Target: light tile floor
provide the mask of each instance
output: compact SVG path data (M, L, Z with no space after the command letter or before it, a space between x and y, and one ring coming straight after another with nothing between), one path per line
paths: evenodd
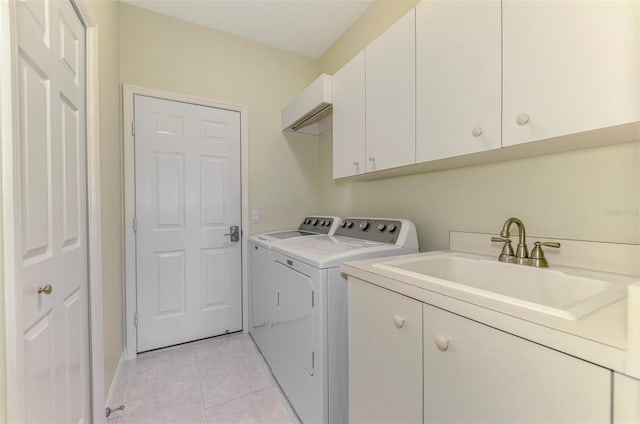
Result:
M134 360L123 363L116 377L108 405L114 408L124 403L124 411L115 411L108 420L109 424L154 423L298 423L296 416L250 337L243 334L234 334L141 354Z

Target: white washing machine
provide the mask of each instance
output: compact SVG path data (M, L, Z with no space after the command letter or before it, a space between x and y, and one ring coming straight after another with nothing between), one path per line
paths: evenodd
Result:
M282 241L302 237L334 234L341 220L338 216L308 216L303 219L297 230L277 231L249 236L249 276L248 280L249 288L249 332L265 358L268 362L270 356L270 316L275 292L272 287L272 269L276 263L272 260L271 250L272 246Z
M310 237L289 240L273 245L272 249L275 265L272 271L275 291L274 307L271 319L271 349L268 361L274 375L303 423L347 423L348 416L347 281L338 268L345 261L377 257L416 253L418 249L416 229L413 223L405 219L345 218L334 236Z

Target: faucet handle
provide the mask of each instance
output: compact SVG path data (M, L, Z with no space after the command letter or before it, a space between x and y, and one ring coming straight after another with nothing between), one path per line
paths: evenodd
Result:
M502 242L504 243L501 254L499 256L498 260L504 262L508 262L512 263L515 262L515 256L513 248L511 244L511 240L509 238L501 237L492 237L491 240L493 242Z
M558 242L542 242L536 241L535 243L529 259L530 260L529 265L536 267L549 267L548 260L547 260L542 249L542 246L556 248L560 248L561 244Z

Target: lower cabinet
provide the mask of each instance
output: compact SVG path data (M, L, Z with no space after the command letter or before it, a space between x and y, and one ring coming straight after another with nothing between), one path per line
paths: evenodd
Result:
M402 295L369 283L349 277L349 422L493 423L608 423L612 417L612 371Z
M462 422L521 423L605 423L611 420L611 371L429 305L424 305L424 421L431 423Z
M358 280L349 279L348 290L349 372L349 423L411 423L422 422L422 327L422 303L415 300Z

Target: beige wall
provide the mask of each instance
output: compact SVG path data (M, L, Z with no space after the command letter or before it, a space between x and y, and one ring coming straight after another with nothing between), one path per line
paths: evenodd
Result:
M252 233L288 227L306 214L315 212L318 206L318 198L314 191L317 180L317 137L294 135L284 136L280 129L280 112L283 106L318 75L318 61L154 13L122 3L120 7L121 79L123 83L149 87L248 106L249 126L249 198L250 210L261 210L263 223L250 227Z
M337 181L332 180L332 133L327 131L320 138L320 168L318 180L322 211L343 216L358 215L408 217L416 223L422 252L448 248L448 231L498 232L506 218L516 215L524 221L529 234L550 237L640 244L640 143L635 143L508 161L485 165L372 181L355 182L351 180ZM378 1L320 58L321 72L333 73L388 27L396 18L406 12L415 2L382 2Z
M98 25L99 41L100 146L101 164L101 180L102 258L104 357L105 389L107 395L123 349L123 274L122 251L122 207L121 124L119 30L119 2L112 0L106 1L87 1L91 15Z

